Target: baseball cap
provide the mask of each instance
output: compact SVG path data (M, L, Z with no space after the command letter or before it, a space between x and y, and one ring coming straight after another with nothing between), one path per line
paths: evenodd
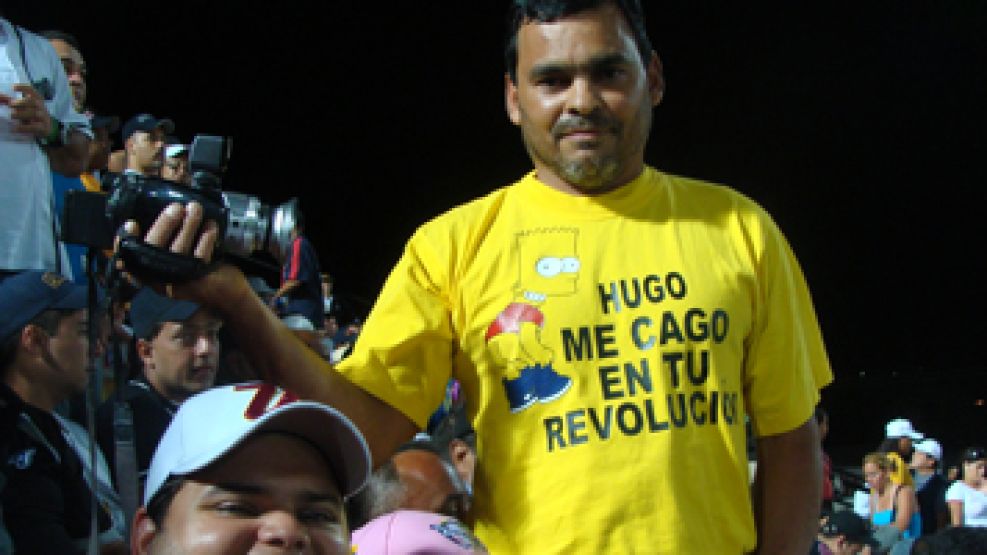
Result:
M916 440L924 439L924 435L914 430L911 422L906 419L895 419L886 424L886 438L892 438L907 437Z
M137 293L131 303L130 312L130 319L133 326L135 337L143 339L150 339L157 325L164 322L183 322L194 315L201 307L197 304L187 301L176 300L159 295L149 288L145 287Z
M485 548L462 523L453 518L440 514L411 510L400 510L378 517L352 533L352 542L356 555L391 555L428 553L434 555L455 555L481 553L487 553Z
M172 158L188 152L188 145L182 144L170 144L165 147L165 156L168 158Z
M822 526L820 532L825 536L831 537L841 535L845 536L848 542L877 547L879 542L875 539L867 521L851 511L845 510L841 511L837 511L830 515L826 521Z
M299 400L297 395L267 383L252 382L218 387L196 394L182 403L157 446L150 465L145 486L144 501L146 506L170 476L182 476L196 472L221 459L248 438L262 432L281 432L300 437L321 451L332 470L341 494L346 498L360 490L368 478L370 469L370 453L364 438L348 418L333 408L317 402Z
M978 460L987 459L987 453L983 447L979 446L971 446L964 450L962 455L961 460L966 461L974 461Z
M132 117L123 125L121 138L124 143L129 137L138 131L150 132L160 127L166 134L174 132L175 127L174 123L171 119L165 118L159 119L152 115L147 113L142 113Z
M942 448L939 442L930 438L917 443L914 447L915 450L926 454L930 456L938 461L942 461Z
M80 310L87 306L87 287L73 282L60 274L38 271L24 271L6 278L0 284L0 340L5 340L19 331L34 318L46 310L58 309L63 310Z

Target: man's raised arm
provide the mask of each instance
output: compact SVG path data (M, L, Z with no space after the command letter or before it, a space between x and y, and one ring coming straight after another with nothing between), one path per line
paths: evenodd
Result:
M234 266L222 265L205 276L185 284L169 287L169 293L217 310L231 329L254 366L262 372L262 378L291 390L304 397L326 403L339 409L357 425L366 437L376 467L386 461L399 445L411 438L417 430L416 425L404 414L355 385L333 370L330 364L309 348L288 329L251 289L243 274ZM176 204L169 206L158 218L145 235L145 241L149 244L183 254L192 254L208 262L218 238L217 226L209 222L200 238L195 235L202 217L202 208L193 203L186 209ZM136 225L128 222L128 232L137 233Z

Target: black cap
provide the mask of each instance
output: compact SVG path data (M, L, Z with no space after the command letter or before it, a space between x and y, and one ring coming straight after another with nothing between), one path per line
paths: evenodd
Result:
M167 118L158 119L153 115L146 113L141 113L130 118L123 126L121 137L123 142L126 142L129 137L138 131L150 132L160 127L166 135L174 132L175 126L173 121Z
M187 301L175 300L159 295L149 288L145 287L138 292L131 303L130 316L135 336L142 339L150 339L157 325L166 322L183 322L191 317L200 309L200 305Z
M964 450L962 455L961 460L966 461L971 461L982 460L987 459L987 451L981 446L971 446Z
M841 535L845 537L848 542L876 547L879 543L875 539L867 521L851 511L844 510L835 512L830 516L822 526L820 531L822 535L829 537L833 537Z
M87 287L73 282L59 274L37 271L25 271L5 278L0 284L0 340L4 340L18 332L38 315L47 310L80 310L87 306Z

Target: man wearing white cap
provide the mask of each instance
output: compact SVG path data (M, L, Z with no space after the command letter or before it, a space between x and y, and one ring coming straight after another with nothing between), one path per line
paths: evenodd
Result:
M358 491L365 483L370 469L370 453L362 436L345 416L324 404L299 400L296 395L268 384L257 382L215 388L189 398L179 409L154 454L144 494L144 505L135 516L131 544L133 554L187 553L236 554L259 551L325 554L351 554L343 500Z
M885 429L885 438L879 447L878 452L887 453L894 463L894 469L891 474L891 479L895 484L913 485L912 477L907 467L907 463L910 459L914 448L913 441L923 439L924 435L916 431L909 420L902 418L896 418L887 423Z
M190 184L191 175L188 170L188 157L189 153L188 146L184 144L171 143L166 146L164 152L164 163L162 167L161 174L161 178L183 184Z
M935 440L930 438L917 443L909 465L913 471L916 491L922 520L922 535L931 534L944 527L948 522L949 513L945 500L945 493L949 484L939 471L939 465L942 460L942 446Z

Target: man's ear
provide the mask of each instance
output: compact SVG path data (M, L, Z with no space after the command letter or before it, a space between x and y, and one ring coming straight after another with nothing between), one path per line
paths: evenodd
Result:
M158 532L157 526L147 513L145 509L142 507L135 512L131 534L131 555L139 555L149 553L151 544Z
M663 72L663 67L660 59L656 52L652 51L650 59L646 65L646 75L649 92L653 106L660 104L664 96L665 88L665 82Z
M518 102L518 93L516 84L513 81L509 73L505 72L504 76L505 96L505 108L509 118L514 125L520 125L520 110Z
M145 365L146 366L150 364L153 351L153 347L151 341L146 339L137 339L136 344L136 351L138 356Z
M20 343L22 348L29 354L34 356L43 354L46 350L50 337L47 332L37 325L30 324L22 328L20 335Z

